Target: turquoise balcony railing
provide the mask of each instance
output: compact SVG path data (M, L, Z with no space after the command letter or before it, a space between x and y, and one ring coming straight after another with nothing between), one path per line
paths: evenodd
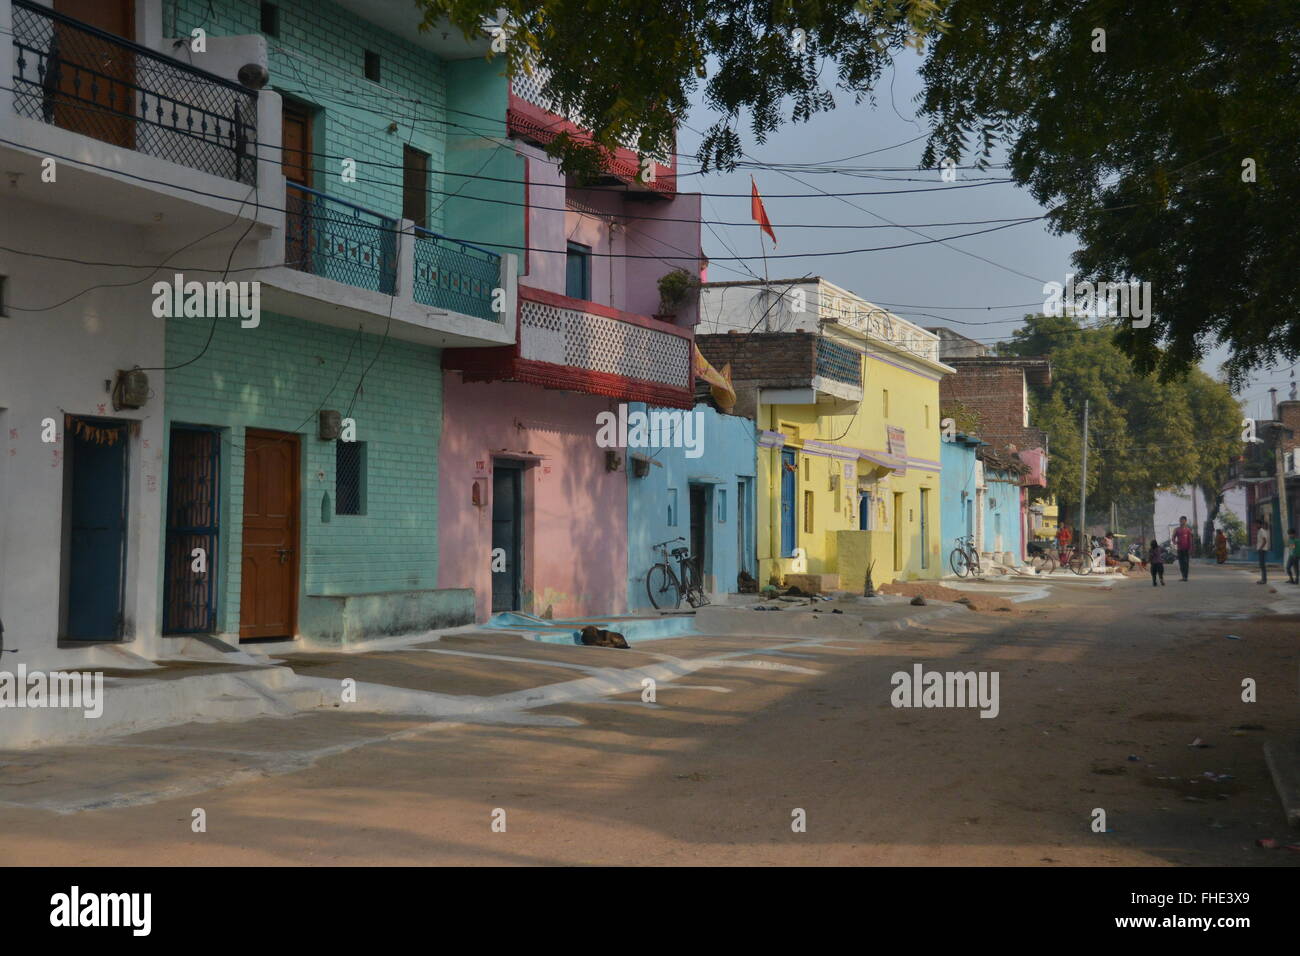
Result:
M415 227L414 280L413 299L422 304L453 311L491 321L501 321L501 313L493 311L494 291L500 286L501 258L498 254Z
M285 264L291 268L367 290L393 295L396 287L396 255L399 223L395 220L293 182L286 184L286 239Z

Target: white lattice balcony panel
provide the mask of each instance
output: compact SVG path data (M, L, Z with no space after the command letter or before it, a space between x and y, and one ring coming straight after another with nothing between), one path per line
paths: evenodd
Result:
M688 330L647 317L540 290L521 287L517 344L511 349L448 350L444 355L444 368L463 370L467 381L514 380L547 387L686 409L693 405L693 334Z

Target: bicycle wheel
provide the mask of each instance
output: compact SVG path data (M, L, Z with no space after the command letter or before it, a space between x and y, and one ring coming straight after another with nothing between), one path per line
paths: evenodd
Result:
M682 592L678 581L669 566L665 564L657 564L652 567L647 575L647 593L652 606L657 609L677 609L680 605Z
M1078 575L1086 575L1090 573L1091 569L1091 561L1089 556L1081 552L1076 552L1071 555L1069 562L1069 566L1071 571Z
M955 574L959 577L966 577L970 570L968 553L962 548L958 547L953 549L950 555L950 564Z
M967 551L967 561L971 577L981 576L982 572L978 553L972 548Z
M698 573L693 563L687 562L683 567L683 576L682 587L688 602L694 609L709 603L701 584Z

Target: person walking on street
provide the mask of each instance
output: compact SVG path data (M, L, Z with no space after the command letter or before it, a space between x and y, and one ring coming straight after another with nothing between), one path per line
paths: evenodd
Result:
M1157 578L1159 581L1159 585L1164 585L1164 561L1161 547L1157 541L1153 539L1150 543L1149 558L1149 565L1152 578L1153 587L1157 586Z
M1223 529L1218 529L1216 533L1215 543L1216 563L1221 564L1226 563L1228 555L1228 543L1226 535Z
M1259 562L1261 577L1257 584L1267 584L1267 561L1270 544L1270 537L1267 522L1260 518L1257 522L1256 546L1259 556Z
M1068 525L1062 522L1056 535L1057 549L1062 561L1064 560L1064 554L1069 547L1071 539L1071 533Z
M1289 582L1293 584L1300 584L1300 539L1297 535L1296 531L1293 527L1288 533L1288 556L1286 566Z
M1179 526L1173 533L1173 541L1176 551L1182 581L1186 582L1188 578L1193 537L1192 529L1188 525L1188 520L1186 516L1181 516Z

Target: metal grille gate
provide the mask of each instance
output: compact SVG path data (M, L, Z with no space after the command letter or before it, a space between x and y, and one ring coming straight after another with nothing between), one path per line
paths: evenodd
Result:
M171 429L169 464L165 569L164 634L211 633L216 630L216 584L218 563L219 501L218 497L220 436L217 429L176 426ZM202 548L206 570L194 571L195 548Z

